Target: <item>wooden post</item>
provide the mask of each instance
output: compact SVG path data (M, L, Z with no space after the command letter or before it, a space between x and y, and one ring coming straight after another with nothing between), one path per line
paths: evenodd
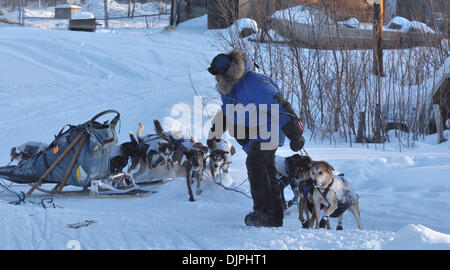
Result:
M359 118L357 135L356 140L357 143L362 143L364 142L365 134L366 122L365 124L366 116L366 111L365 113L364 111L359 113Z
M434 104L433 106L433 110L435 118L436 126L438 141L439 144L446 141L443 134L443 123L441 115L440 108L438 104Z
M383 0L376 0L374 3L374 15L373 28L374 40L373 63L374 61L373 72L378 76L383 76L384 71L383 70Z

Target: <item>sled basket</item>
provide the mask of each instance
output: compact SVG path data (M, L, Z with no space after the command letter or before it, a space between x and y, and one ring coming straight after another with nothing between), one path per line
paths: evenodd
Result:
M29 196L40 184L47 183L58 183L54 190L60 192L65 185L70 185L82 187L90 186L91 182L109 176L109 151L118 141L117 134L115 128L120 118L120 114L114 110L108 110L94 116L90 121L76 126L70 125L64 126L49 146L29 159L21 161L18 165L12 166L0 167L0 177L13 182L23 184L34 184L32 189L28 193ZM110 113L117 114L111 121L107 121L103 124L96 121L100 117Z

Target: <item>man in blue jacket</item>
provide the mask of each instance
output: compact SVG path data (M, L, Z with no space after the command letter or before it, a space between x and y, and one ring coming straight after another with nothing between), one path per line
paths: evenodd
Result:
M246 165L253 202L253 210L245 218L245 225L252 226L278 227L283 225L283 204L280 186L275 176L276 172L274 157L278 146L282 146L286 135L290 140L290 146L293 151L300 151L304 144L303 128L291 105L284 98L275 82L270 78L262 74L253 71L253 62L246 59L245 54L237 49L228 54L219 54L214 58L208 71L216 77L217 84L216 88L221 95L222 107L212 121L212 125L207 142L209 148L214 149L225 131L229 132L243 148L247 154Z

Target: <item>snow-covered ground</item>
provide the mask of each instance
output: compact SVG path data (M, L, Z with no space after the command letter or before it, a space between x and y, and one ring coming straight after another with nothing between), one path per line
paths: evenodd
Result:
M150 2L142 4L137 1L134 14L135 18L125 18L128 14L128 3L120 3L113 0L108 0L108 24L108 28L160 28L169 25L169 21L170 5L161 1ZM39 8L31 2L25 8L25 21L24 23L26 27L62 29L67 29L69 25L69 19L54 19L55 13L55 6L43 6ZM100 25L97 29L105 28L105 21L102 19L105 18L104 0L87 0L80 6L83 12L89 12L95 17ZM5 14L1 15L0 18L5 19L11 22L18 22L19 14L19 10L12 10L8 12L4 9ZM147 15L147 17L138 17L143 15ZM76 16L75 13L71 16Z
M302 229L294 207L289 209L282 228L253 228L244 225L244 216L252 209L252 200L240 193L225 190L207 179L203 183L203 193L196 196L197 201L189 203L185 180L181 178L151 188L159 192L149 197L121 199L66 198L55 197L56 208L44 208L31 203L18 206L7 203L17 198L5 192L0 193L0 249L261 249L450 249L450 143L436 144L437 138L433 135L416 144L415 148L401 147L396 139L384 145L333 144L307 141L305 148L314 160L326 160L351 181L360 198L360 208L364 230L357 230L356 223L350 214L344 215L344 231ZM145 124L144 134L153 132L152 119L157 116L168 127L181 116L171 113L176 106L185 104L192 108L196 92L205 97L217 98L214 78L206 70L211 59L222 50L217 45L217 33L207 30L206 16L180 24L174 32L160 29L145 29L130 31L107 30L95 33L89 33L18 27L0 27L0 165L6 165L9 161L10 148L28 141L50 142L55 134L66 124L81 124L105 109L117 109L121 114L119 142L128 141L128 130L136 131L138 121ZM238 151L233 160L229 178L223 181L230 187L236 187L246 179L245 154L233 140ZM76 229L67 225L93 219L96 223ZM286 145L278 150L277 155L286 156L293 154ZM249 194L248 181L237 188ZM27 190L28 186L11 185L15 190ZM285 193L288 200L293 194L287 188ZM336 220L332 219L332 228L336 228ZM450 134L446 130L445 137L450 140ZM38 197L30 199L39 202Z

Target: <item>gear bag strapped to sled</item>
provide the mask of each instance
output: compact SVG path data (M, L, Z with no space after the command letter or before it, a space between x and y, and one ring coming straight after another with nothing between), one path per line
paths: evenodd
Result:
M18 165L0 168L0 177L18 183L36 183L28 193L29 196L39 184L46 183L58 183L54 190L60 192L65 185L70 185L82 187L86 187L90 185L93 180L98 180L109 176L109 150L119 142L115 128L120 118L120 114L114 110L109 110L98 114L89 121L83 124L75 126L69 125L64 126L49 146L29 159L21 161ZM108 113L115 113L116 115L112 121L101 124L95 120ZM65 131L67 126L70 127Z

